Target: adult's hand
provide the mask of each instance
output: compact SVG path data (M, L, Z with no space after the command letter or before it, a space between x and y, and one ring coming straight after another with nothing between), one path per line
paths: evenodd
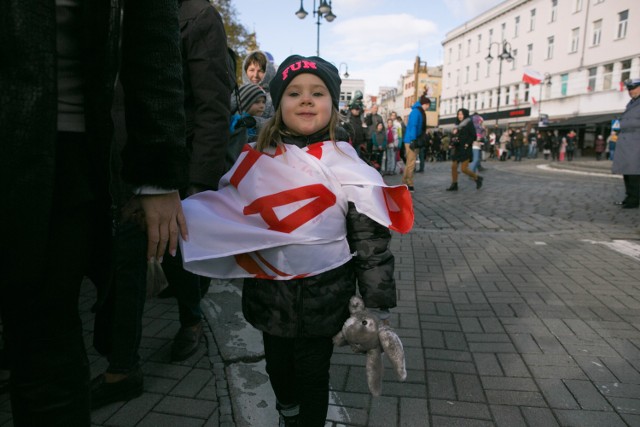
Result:
M176 191L170 193L155 195L145 195L141 196L141 201L145 216L147 227L148 242L147 257L149 259L155 258L161 260L167 248L167 243L170 255L175 256L178 243L178 235L180 234L184 240L188 240L188 232L184 215L182 209L179 193Z

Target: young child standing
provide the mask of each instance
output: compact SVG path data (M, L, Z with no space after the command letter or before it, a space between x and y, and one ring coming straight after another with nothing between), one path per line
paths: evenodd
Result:
M266 92L259 86L252 83L248 83L241 86L238 91L238 99L236 100L235 94L232 94L231 104L233 114L231 118L230 130L232 134L238 127L245 127L247 132L247 141L252 142L256 141L259 130L266 121L262 116L266 106ZM253 120L245 120L250 117Z
M339 120L338 107L341 80L335 67L321 58L292 55L281 64L271 84L275 115L262 130L254 147L247 145L235 165L220 182L220 191L201 193L185 201L183 207L190 231L189 242L182 242L186 269L213 277L245 277L242 295L243 313L248 322L263 332L266 367L275 396L282 426L323 427L325 423L329 399L329 369L333 348L332 339L349 316L348 301L358 290L368 308L385 320L396 303L393 256L389 249L390 229L405 233L411 229L413 222L412 201L406 186L388 187L378 172L362 161L350 143L336 140Z

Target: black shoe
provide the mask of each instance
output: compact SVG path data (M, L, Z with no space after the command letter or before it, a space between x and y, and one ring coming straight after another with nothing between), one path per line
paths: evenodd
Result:
M640 207L640 203L630 203L626 202L628 203L623 203L622 206L623 209L633 209L638 208Z
M413 186L408 186L408 190L412 193L415 191Z
M281 414L280 414L278 427L299 427L300 425L298 421L298 416L292 416L288 417Z
M480 189L482 187L483 183L483 177L479 176L478 176L476 180L476 189Z
M113 383L109 383L105 382L105 375L101 374L92 380L90 385L91 391L91 409L95 410L108 404L120 401L127 401L140 396L143 392L143 374L141 369L138 368L133 371L123 380Z
M182 361L194 354L197 350L203 334L203 323L201 321L195 325L188 327L181 327L175 337L172 345L171 354L172 361Z
M458 190L458 186L457 182L453 183L452 183L449 188L446 189L446 191L456 191Z

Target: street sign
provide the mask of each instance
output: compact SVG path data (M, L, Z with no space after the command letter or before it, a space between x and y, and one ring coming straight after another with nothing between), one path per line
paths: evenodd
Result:
M614 119L613 121L612 119L611 127L612 131L620 132L620 122L618 119Z

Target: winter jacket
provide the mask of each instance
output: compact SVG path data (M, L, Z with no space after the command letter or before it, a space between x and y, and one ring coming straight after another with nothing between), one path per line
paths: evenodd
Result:
M426 128L425 117L424 111L420 102L416 102L412 107L412 109L409 115L406 131L404 133L403 141L405 144L409 144L419 138L424 132Z
M613 162L612 168L612 172L616 174L631 175L640 175L640 97L630 101L620 119L620 130L615 148L616 152Z
M111 111L116 76L118 72L126 94L128 141L123 153L123 173L126 180L133 186L149 185L168 189L183 187L187 180L187 155L184 143L183 87L176 0L139 0L126 2L101 0L82 3L85 9L80 27L84 48L86 137L89 145L94 148L94 174L109 179L109 164L113 129ZM14 0L4 4L2 14L0 61L0 136L2 143L2 177L7 193L4 203L12 209L3 209L2 222L10 225L3 238L12 245L5 262L9 269L9 278L18 275L26 281L41 274L39 267L44 265L46 242L50 235L49 221L56 165L57 103L56 9L54 1L40 2L36 8L32 2ZM93 259L104 260L103 254L93 254ZM105 233L109 239L110 225L107 221Z
M183 64L187 145L190 152L189 183L216 189L219 180L225 171L225 161L226 145L229 138L230 100L231 91L235 81L235 75L231 75L229 63L230 58L227 49L227 38L221 16L215 8L206 0L181 0L179 11L179 21L181 33L181 50Z
M386 149L387 145L387 139L386 132L384 131L377 131L373 133L371 138L372 142L373 149L376 150L379 148Z
M350 202L345 219L347 223L347 238L351 252L356 255L346 264L315 276L285 281L260 279L245 279L242 294L243 313L247 321L259 330L281 337L330 337L336 334L349 316L348 305L350 297L356 293L356 286L369 308L391 308L396 306L396 294L394 276L394 257L389 249L391 235L389 229L379 224L357 211ZM324 135L318 138L288 138L285 142L303 146L325 139Z
M462 121L456 125L458 132L452 140L455 149L452 158L453 161L463 162L472 159L472 147L476 137L476 130L470 117L467 110L465 110L466 112Z

